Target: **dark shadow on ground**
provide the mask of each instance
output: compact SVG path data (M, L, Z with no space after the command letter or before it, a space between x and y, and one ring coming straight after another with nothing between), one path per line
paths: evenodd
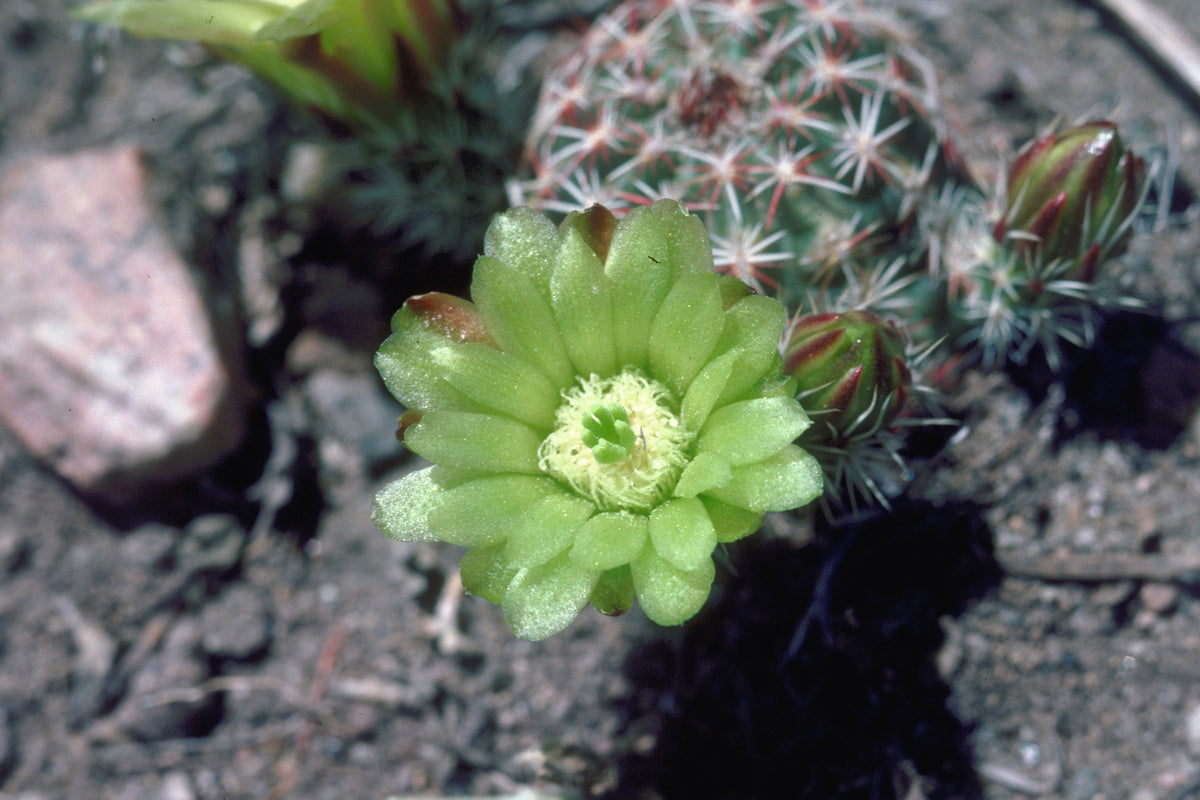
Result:
M1037 403L1045 397L1050 385L1060 380L1065 384L1066 402L1058 433L1059 441L1090 431L1105 439L1134 442L1147 449L1166 449L1182 435L1200 404L1200 356L1188 347L1177 332L1176 325L1155 314L1123 311L1107 314L1101 321L1098 337L1091 348L1066 350L1062 372L1056 375L1048 367L1041 353L1033 354L1027 364L1009 369L1009 377Z
M778 541L758 546L750 539L732 555L736 576L728 580L717 601L673 638L653 641L631 654L626 667L633 689L628 700L631 732L653 730L658 744L649 752L630 756L622 763L619 797L708 798L899 798L918 779L925 797L968 800L982 795L967 739L969 729L946 707L950 689L937 672L934 658L944 639L939 617L957 614L998 585L1000 573L993 556L992 537L976 505L935 507L927 503L910 503L895 512L820 533L814 545L800 548Z

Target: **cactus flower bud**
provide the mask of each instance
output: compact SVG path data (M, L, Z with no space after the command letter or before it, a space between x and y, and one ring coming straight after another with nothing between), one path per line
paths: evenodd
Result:
M227 0L199 3L194 0L98 0L74 10L75 17L99 23L118 25L134 36L200 41L227 58L243 63L284 92L291 100L335 125L372 126L417 99L417 91L445 62L451 46L460 36L461 12L454 0L390 0L384 3L361 0Z
M1008 168L1008 206L993 235L1002 242L1009 238L1023 240L1047 262L1062 260L1073 263L1064 276L1086 282L1092 281L1101 260L1121 250L1130 232L1129 222L1140 206L1145 176L1144 162L1125 147L1113 122L1096 121L1037 139L1026 146Z
M795 318L786 335L783 350L785 372L796 380L799 388L798 397L816 424L809 431L808 437L825 444L835 444L857 435L870 434L889 424L906 405L911 384L911 375L904 359L905 345L904 336L894 324L865 311L849 311L841 313L817 313Z

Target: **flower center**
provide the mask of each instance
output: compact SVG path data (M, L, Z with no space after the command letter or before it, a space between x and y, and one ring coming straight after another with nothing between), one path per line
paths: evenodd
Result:
M563 482L604 510L649 511L669 497L687 460L687 453L693 437L679 424L668 388L632 368L614 376L578 378L578 385L563 391L563 401L556 413L556 427L539 447L539 466L546 473Z

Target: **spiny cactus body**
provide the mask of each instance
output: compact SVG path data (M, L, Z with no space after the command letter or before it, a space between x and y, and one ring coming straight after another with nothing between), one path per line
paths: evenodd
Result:
M625 208L670 196L703 216L713 241L717 267L799 308L817 288L831 294L850 293L838 305L856 306L880 301L881 254L912 260L904 233L931 181L949 174L957 163L947 142L931 66L897 34L887 15L858 3L811 0L736 2L673 0L628 0L594 25L577 52L547 77L526 152L533 176L510 187L511 201L562 213L594 202Z

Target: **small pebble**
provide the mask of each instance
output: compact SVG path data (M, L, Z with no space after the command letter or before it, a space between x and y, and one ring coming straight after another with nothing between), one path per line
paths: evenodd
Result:
M1139 594L1142 605L1148 610L1159 615L1166 615L1175 610L1179 597L1178 589L1174 585L1163 583L1148 583L1142 586Z
M271 619L266 600L260 593L246 586L234 586L214 602L205 607L201 616L202 644L206 652L216 657L240 660L249 660L262 655L268 650L271 639Z
M1200 756L1200 704L1195 704L1188 712L1185 718L1185 738L1189 752L1194 756Z

